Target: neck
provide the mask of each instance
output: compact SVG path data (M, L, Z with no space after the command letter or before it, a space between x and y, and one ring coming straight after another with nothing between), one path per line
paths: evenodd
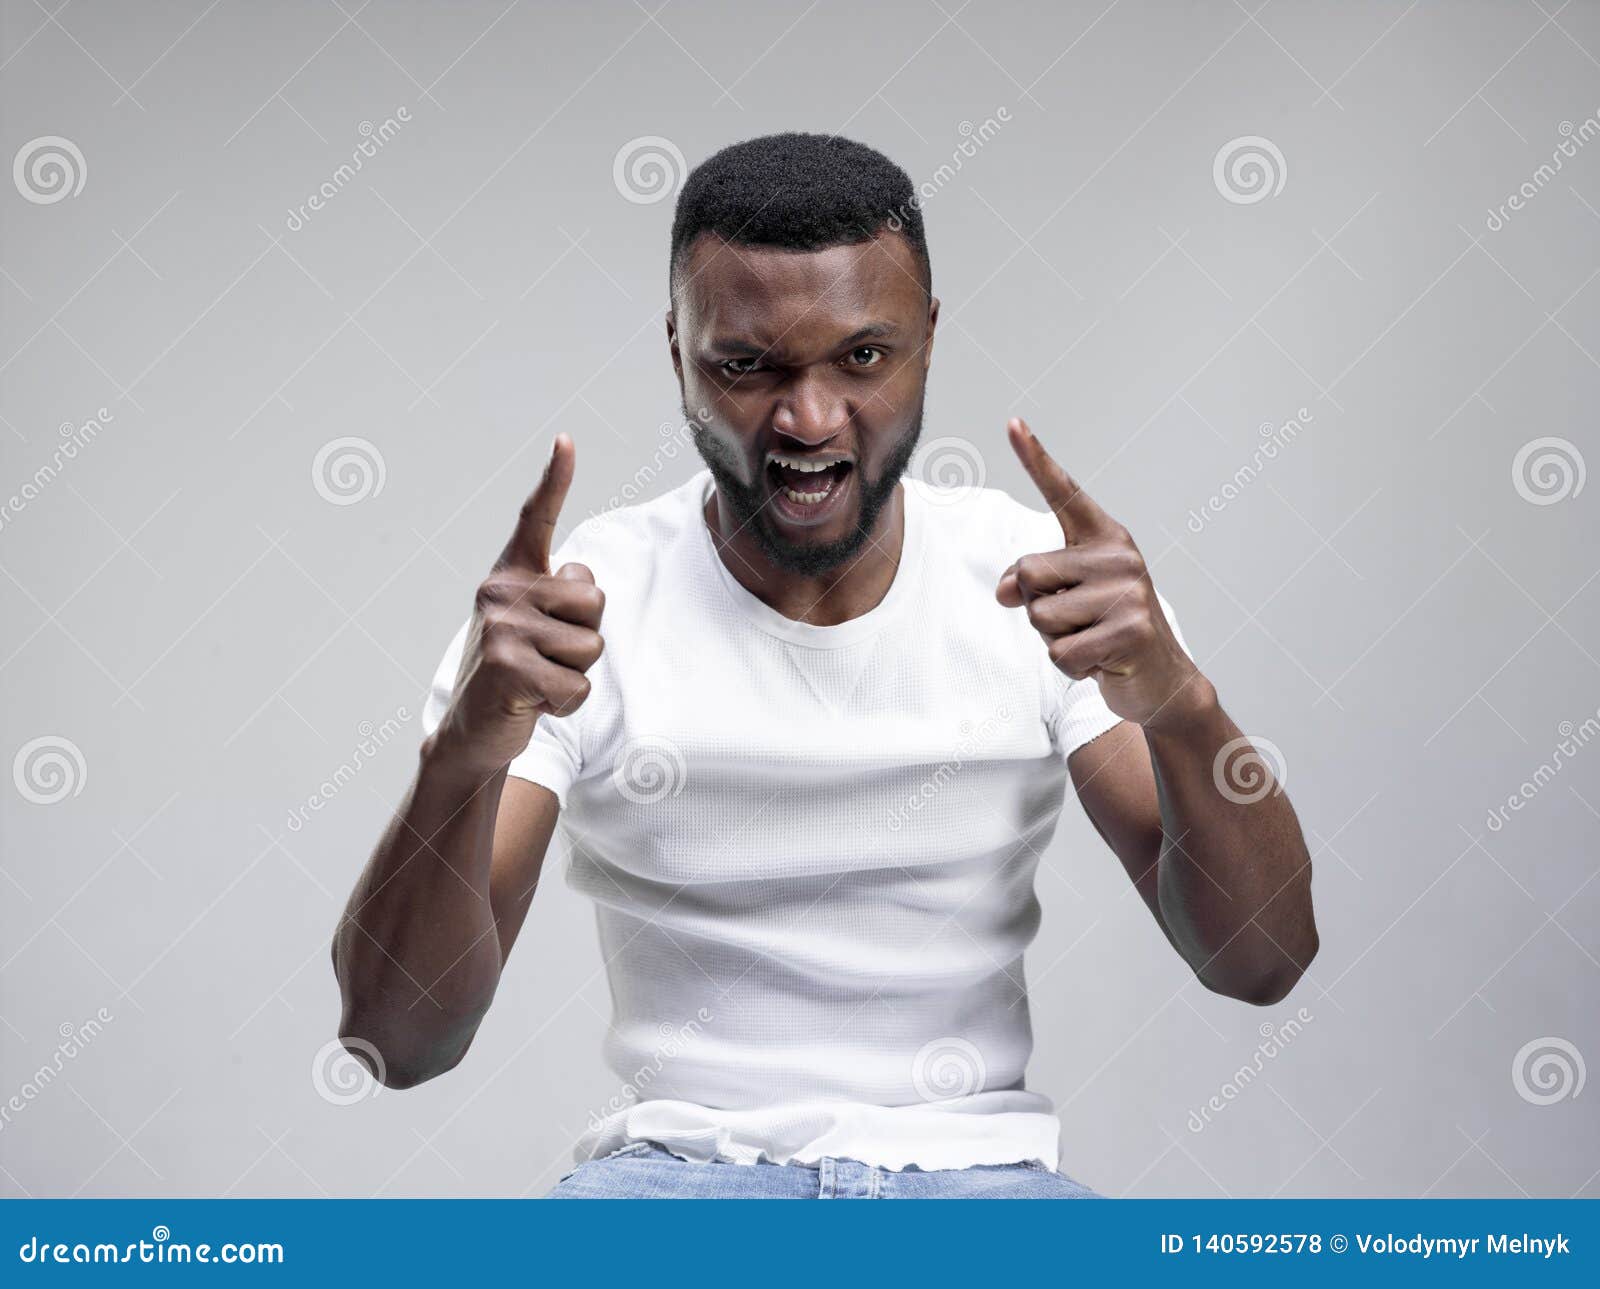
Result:
M792 620L823 626L838 625L864 615L882 601L892 584L901 559L904 534L905 489L899 483L881 511L868 541L855 556L825 573L814 577L784 570L772 562L749 529L737 529L716 488L705 505L705 519L720 559L739 583L768 606Z

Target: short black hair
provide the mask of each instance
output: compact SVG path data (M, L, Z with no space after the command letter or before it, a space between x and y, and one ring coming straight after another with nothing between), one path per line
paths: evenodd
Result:
M672 230L668 288L674 295L681 261L698 235L709 232L733 243L807 251L866 241L887 229L906 238L919 263L924 287L931 291L931 267L919 200L908 174L886 156L865 144L837 135L788 132L753 138L721 149L690 172L678 196Z

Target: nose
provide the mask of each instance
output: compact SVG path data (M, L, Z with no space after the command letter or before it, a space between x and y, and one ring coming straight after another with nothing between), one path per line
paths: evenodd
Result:
M808 371L796 378L785 391L773 413L772 426L775 431L808 446L821 445L845 430L850 418L850 412L845 400L823 376Z

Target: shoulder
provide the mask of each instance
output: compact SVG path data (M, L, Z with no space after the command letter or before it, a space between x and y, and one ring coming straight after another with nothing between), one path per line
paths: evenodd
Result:
M905 483L912 504L917 506L924 521L930 544L963 549L980 556L986 563L1004 554L1003 566L1023 554L1055 548L1061 546L1061 528L1050 510L1028 506L1001 489L981 486L945 486L907 477Z
M561 562L576 561L636 577L646 577L659 560L696 535L696 525L704 523L701 511L707 473L702 469L682 484L656 497L633 504L607 503L577 524L564 539L552 559L553 568Z

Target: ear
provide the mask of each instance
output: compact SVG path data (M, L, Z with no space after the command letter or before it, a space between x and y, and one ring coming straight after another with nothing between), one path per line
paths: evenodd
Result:
M677 337L674 312L670 307L666 313L666 328L670 354L673 367L680 385L680 392L682 392L683 376L682 360Z
M930 302L923 351L924 371L928 370L931 364L934 335L939 313L940 301L935 297L931 297Z

